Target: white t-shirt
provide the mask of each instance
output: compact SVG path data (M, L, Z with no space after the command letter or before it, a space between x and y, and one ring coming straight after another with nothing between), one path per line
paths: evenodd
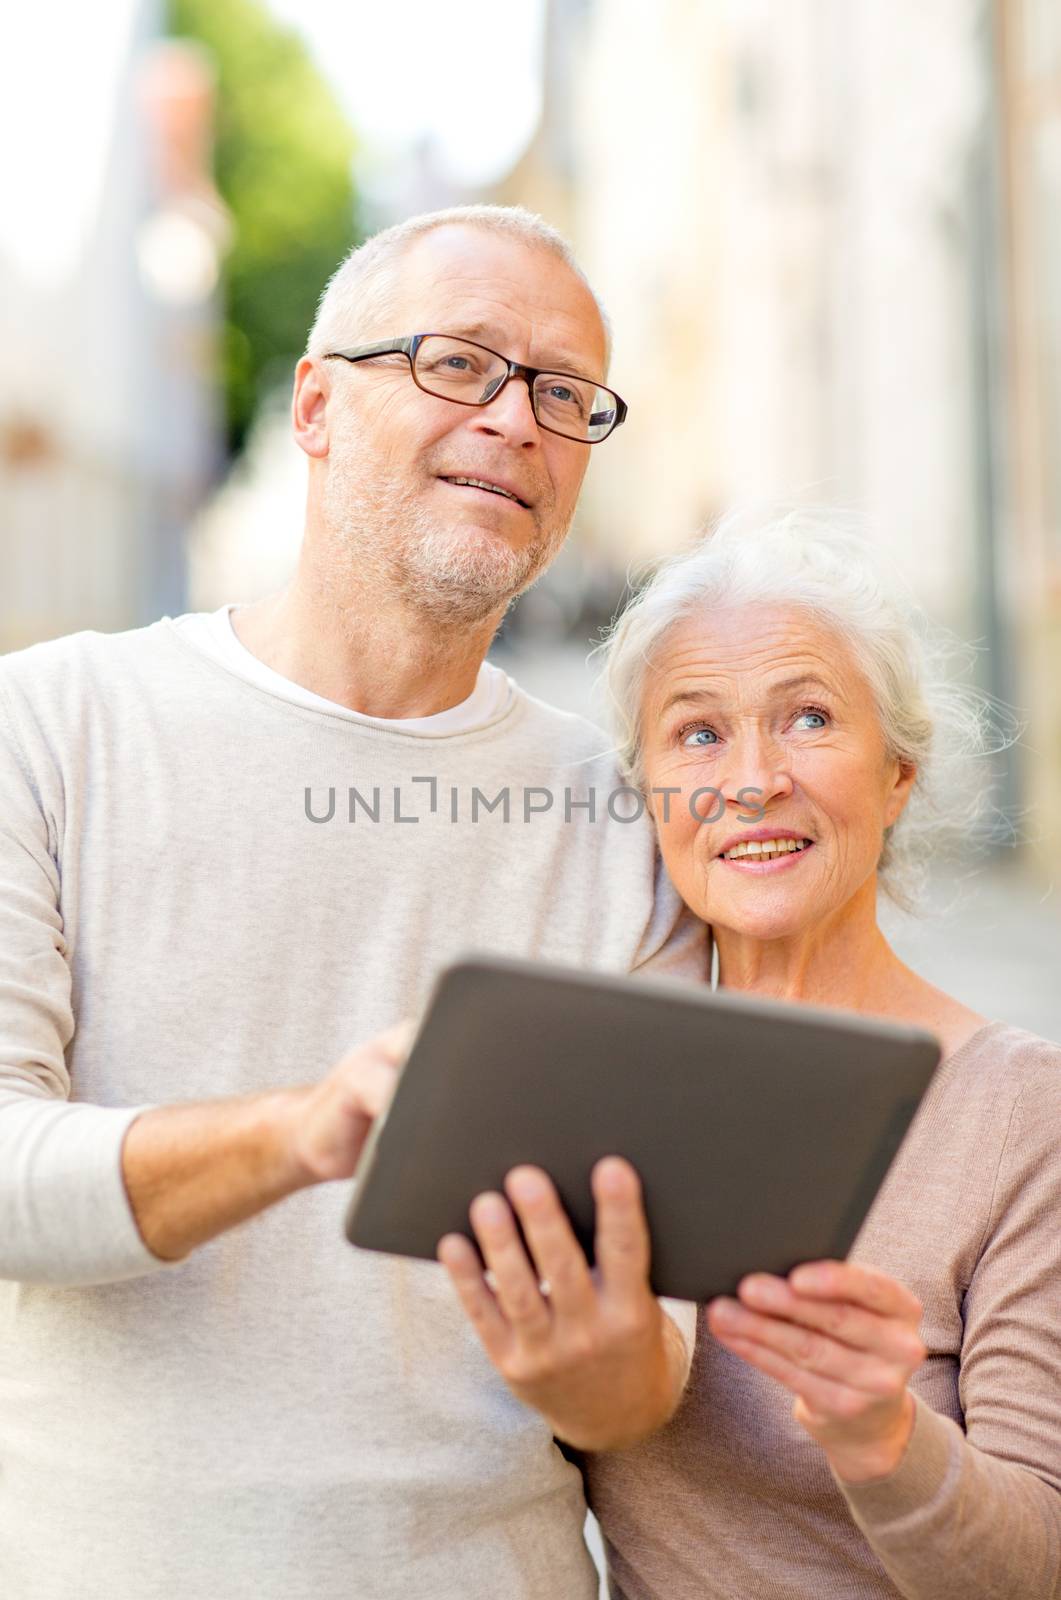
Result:
M404 732L439 736L465 732L491 722L504 713L515 694L515 685L508 675L490 662L483 661L472 694L459 704L427 717L390 719L369 716L319 695L270 668L247 649L237 635L230 616L235 606L229 602L213 612L188 613L173 619L173 625L191 643L241 677L299 704L340 714L354 721L381 728L393 728Z

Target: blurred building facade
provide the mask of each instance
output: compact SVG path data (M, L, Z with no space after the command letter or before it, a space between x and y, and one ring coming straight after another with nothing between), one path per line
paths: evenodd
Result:
M731 505L796 500L848 507L864 523L932 614L978 645L981 684L1025 713L1032 731L1009 761L1007 802L1032 808L1029 830L1044 853L1061 844L1061 14L1057 0L910 0L657 0L551 0L544 120L532 147L497 196L535 206L567 230L615 322L614 380L632 411L603 468L590 470L580 523L584 550L616 571L686 543L703 523Z
M1006 255L1006 350L1004 403L1000 404L1009 467L1004 505L1014 559L1004 576L1006 602L1018 622L1013 631L1016 681L1033 730L1026 767L1026 798L1044 823L1043 848L1055 857L1061 845L1061 7L1053 0L995 0L995 36L999 62Z
M0 651L88 626L111 630L133 626L184 607L186 525L219 467L219 420L216 413L214 288L228 221L209 179L213 90L209 64L192 49L162 42L163 8L156 0L113 0L104 9L84 8L77 18L46 0L19 28L39 30L40 59L61 31L64 43L52 88L63 109L31 110L37 136L18 157L21 187L5 182L5 211L0 238L0 331L4 347L4 379L0 395Z

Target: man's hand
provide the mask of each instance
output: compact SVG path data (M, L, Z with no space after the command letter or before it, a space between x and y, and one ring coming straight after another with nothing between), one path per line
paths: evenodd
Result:
M738 1287L739 1299L717 1298L708 1307L708 1327L723 1346L786 1386L797 1397L792 1414L823 1449L836 1475L847 1482L860 1483L888 1475L901 1461L913 1428L914 1403L906 1384L927 1353L918 1333L922 1307L914 1295L895 1279L851 1263L824 1261L797 1266L786 1279L766 1274L750 1274Z
M596 1206L595 1271L591 1271L549 1178L536 1167L517 1167L505 1178L505 1194L483 1193L472 1204L469 1217L494 1286L489 1284L472 1243L460 1234L446 1235L437 1251L493 1364L517 1397L543 1414L557 1435L578 1448L596 1450L626 1446L661 1426L676 1409L687 1367L681 1335L655 1299L649 1285L649 1237L637 1174L625 1160L611 1156L597 1163L591 1179ZM512 1211L519 1219L531 1258L520 1239Z
M162 1260L180 1261L195 1248L302 1188L353 1174L373 1120L385 1109L412 1039L415 1024L405 1021L350 1051L317 1084L210 1102L159 1107L146 1111L129 1126L122 1149L123 1178L135 1220L146 1246Z
M291 1150L306 1184L352 1177L373 1122L387 1106L395 1086L398 1071L410 1049L416 1024L407 1019L346 1054L320 1082L297 1092L300 1097L291 1119Z

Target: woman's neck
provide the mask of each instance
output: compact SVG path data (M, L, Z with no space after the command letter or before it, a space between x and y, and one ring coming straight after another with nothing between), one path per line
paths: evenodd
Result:
M876 922L876 879L870 879L849 904L806 931L783 938L765 939L716 925L712 927L719 956L719 985L776 998L860 1012L920 1026L937 1035L946 1058L990 1020L921 977L895 955Z
M904 978L913 977L889 946L876 920L876 882L871 878L847 905L806 930L776 938L764 938L716 925L713 931L719 955L719 985L776 998L863 1011L892 1011L896 986L905 988Z

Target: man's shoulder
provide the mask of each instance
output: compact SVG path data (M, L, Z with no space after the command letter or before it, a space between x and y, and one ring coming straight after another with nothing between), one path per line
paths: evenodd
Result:
M122 685L142 685L153 678L168 676L179 664L168 629L168 618L148 625L116 633L83 630L40 642L0 655L0 711L14 724L60 725L76 728L90 715L93 705L115 706L120 702Z
M118 632L108 632L86 629L28 645L0 655L0 681L6 684L23 685L68 677L73 672L123 670L136 661L168 652L166 637L169 619L164 618L150 624Z
M519 714L511 723L510 738L530 754L549 764L593 767L597 773L617 774L618 769L614 744L605 730L584 715L558 707L531 694L516 683L515 687Z

